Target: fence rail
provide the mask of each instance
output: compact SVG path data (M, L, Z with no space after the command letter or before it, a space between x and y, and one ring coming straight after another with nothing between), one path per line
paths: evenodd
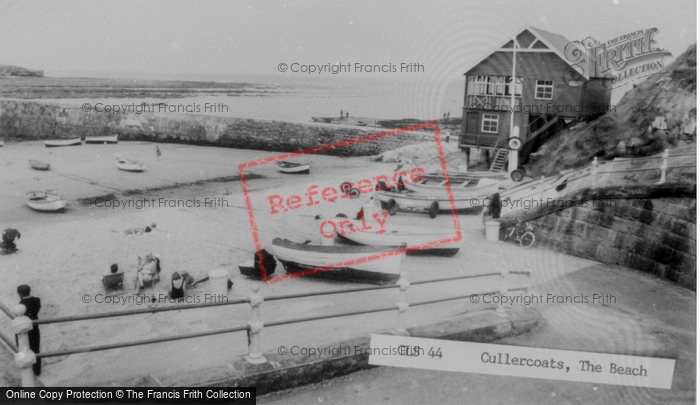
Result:
M399 280L395 285L364 287L307 293L289 294L264 297L258 293L261 284L257 283L251 286L251 293L247 298L218 303L175 305L168 307L120 311L108 313L62 317L32 321L24 315L24 307L19 305L16 314L0 303L0 310L13 320L13 328L20 342L19 348L14 344L8 336L0 332L0 338L13 352L17 353L16 362L21 371L23 386L35 386L36 382L31 371L31 363L26 358L46 358L140 346L159 343L247 331L248 338L248 355L245 359L254 364L266 362L260 351L260 332L265 328L336 318L392 311L398 311L397 333L405 333L403 326L403 318L408 308L468 298L474 295L494 294L525 290L529 288L528 284L515 288L506 288L506 278L509 274L531 277L531 271L508 271L502 262L500 272L455 276L416 281L412 285L418 285L451 281L499 276L499 290L490 291L417 302L407 302L405 295L406 291L411 284L406 277L406 273L402 272ZM172 336L52 351L46 351L35 355L28 347L28 333L32 324L41 325L85 321L123 316L135 316L159 312L201 309L221 306L245 304L249 304L252 310L252 315L248 324L203 332L180 334ZM395 288L401 289L397 303L368 309L279 320L263 323L259 318L259 308L264 301L276 301L328 295L384 290ZM499 304L497 311L500 315L506 314L502 304Z

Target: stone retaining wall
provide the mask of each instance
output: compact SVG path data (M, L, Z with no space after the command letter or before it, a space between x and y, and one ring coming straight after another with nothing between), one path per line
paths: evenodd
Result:
M532 219L538 246L544 246L570 254L612 264L617 264L652 273L679 283L696 291L696 197L688 197L660 198L628 198L583 200L575 207L560 210ZM501 233L510 231L504 227Z
M358 127L341 126L329 124L299 123L190 114L156 113L142 113L114 114L82 111L81 106L17 100L0 100L0 134L7 140L33 140L60 139L90 136L119 135L120 140L134 140L214 146L287 152L292 152L368 135L383 130ZM420 132L416 131L327 150L321 153L342 156L361 156L374 155L406 145L430 141L434 139L432 132Z

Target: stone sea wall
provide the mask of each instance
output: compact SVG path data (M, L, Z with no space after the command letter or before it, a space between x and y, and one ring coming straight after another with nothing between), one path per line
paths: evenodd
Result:
M695 185L680 185L674 189L672 185L664 188L649 186L645 192L643 187L636 187L635 192L623 198L614 198L613 194L599 195L594 199L581 198L576 206L540 215L529 221L534 225L537 245L605 263L621 265L651 273L671 280L696 291L696 206ZM618 189L614 194L625 194L625 190ZM501 233L511 231L506 226ZM640 196L646 194L646 198Z
M293 152L381 132L381 129L341 126L329 124L305 123L249 119L191 114L166 113L118 114L82 110L80 106L16 100L0 100L0 137L17 141L60 139L90 136L119 135L119 139L126 141L132 140L200 145L288 152ZM361 156L374 155L406 145L434 140L432 133L417 131L384 137L379 139L326 150L319 153L341 156Z

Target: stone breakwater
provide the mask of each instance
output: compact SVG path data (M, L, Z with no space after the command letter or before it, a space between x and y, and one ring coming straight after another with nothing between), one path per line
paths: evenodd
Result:
M100 113L93 111L83 111L80 105L14 100L0 100L0 133L7 140L23 141L113 135L119 135L119 139L125 141L144 141L186 144L284 152L292 152L355 138L383 131L378 129L322 124L247 119L193 114L145 112L140 114L133 113L119 114ZM339 156L367 156L374 155L403 146L434 140L433 133L416 131L382 138L369 142L362 142L338 148L331 148L320 153Z

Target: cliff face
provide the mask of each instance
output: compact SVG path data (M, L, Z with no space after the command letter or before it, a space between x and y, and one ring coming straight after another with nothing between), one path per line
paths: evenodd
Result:
M696 43L659 74L651 76L639 84L625 95L612 111L593 121L574 126L575 129L561 131L543 145L527 166L528 172L536 176L553 174L561 170L578 167L589 164L596 155L601 159L611 159L618 156L641 157L655 154L664 150L684 146L695 141L696 103ZM667 129L654 128L664 125L652 125L655 121L660 124L659 117L663 117Z
M14 76L25 77L44 77L44 71L35 71L20 67L8 65L0 65L0 77Z

